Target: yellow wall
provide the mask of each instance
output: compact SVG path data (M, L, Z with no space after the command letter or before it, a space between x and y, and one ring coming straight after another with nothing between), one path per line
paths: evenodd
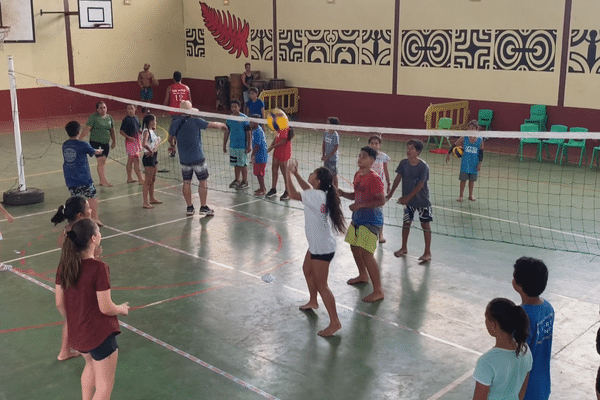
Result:
M180 1L172 0L131 0L132 5L124 5L122 1L112 1L114 29L79 29L78 16L70 16L73 49L75 84L82 84L131 81L135 81L145 62L149 62L156 77L160 79L171 78L173 70L178 68L185 69L185 40L183 28L182 5ZM35 43L6 43L0 56L14 55L15 71L62 84L69 84L64 16L59 14L40 15L40 9L47 11L63 11L63 0L36 0L34 4ZM35 80L19 74L17 78L18 88L30 88L37 87ZM8 78L6 73L0 75L0 90L8 89ZM70 0L70 10L77 10L77 1Z
M76 84L92 84L135 80L144 63L149 62L158 79L170 79L174 70L182 70L184 77L211 80L216 76L242 72L245 61L252 61L253 70L260 70L264 79L274 78L273 61L251 60L251 41L248 57L232 55L218 45L204 24L198 0L131 0L132 5L124 5L123 1L115 0L113 4L114 29L79 30L77 16L66 17L71 20ZM485 70L454 68L399 67L397 91L401 95L471 99L506 102L557 104L560 67L564 2L510 0L473 2L465 0L401 0L399 31L410 29L556 29L555 70L551 72ZM373 29L394 30L394 0L338 0L332 5L323 0L304 0L300 2L277 0L278 29L320 30L333 29ZM54 11L63 9L63 0L36 0L34 4L35 43L6 43L0 56L13 55L17 72L65 84L69 83L67 63L64 15L40 15L39 10ZM392 94L392 63L388 66L326 64L278 61L278 78L285 79L288 86ZM272 0L230 0L230 6L223 5L223 0L206 0L209 6L221 11L227 11L250 24L251 29L272 29ZM599 108L596 101L600 88L599 74L586 72L581 74L567 73L565 106ZM600 13L600 3L591 0L573 2L571 29L599 29L597 17ZM204 29L205 57L186 57L185 28ZM20 88L38 87L33 79L20 75L17 82ZM0 73L0 91L8 88L7 74ZM77 10L77 0L69 0L71 10Z

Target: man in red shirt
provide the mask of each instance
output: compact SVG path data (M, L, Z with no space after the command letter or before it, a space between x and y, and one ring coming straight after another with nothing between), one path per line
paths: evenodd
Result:
M187 100L191 100L191 96L189 87L181 83L182 75L178 70L173 73L173 80L176 82L167 88L166 95L163 104L174 108L179 108L182 101ZM171 147L169 150L171 158L175 156L175 147ZM179 115L179 113L170 111L171 117L173 119Z

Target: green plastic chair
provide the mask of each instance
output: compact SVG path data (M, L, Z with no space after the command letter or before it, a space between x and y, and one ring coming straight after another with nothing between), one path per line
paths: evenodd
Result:
M600 147L594 147L593 150L592 156L591 158L590 169L592 169L594 160L597 156L597 165L600 166L600 158L599 154L600 150Z
M541 132L546 130L547 119L546 106L544 105L532 105L530 109L530 117L523 122L526 123L533 123L538 125L540 133Z
M524 138L520 140L519 148L517 155L518 157L520 154L520 161L522 161L523 155L523 145L530 144L534 144L537 146L536 155L536 160L541 162L541 152L542 140L535 138ZM522 132L539 132L539 125L532 123L526 123L521 125L520 130Z
M558 157L564 143L564 139L555 139L553 138L551 139L542 140L542 149L546 149L548 159L550 159L549 145L556 145L557 147L554 163L558 163ZM564 125L552 125L550 131L551 132L568 132L568 127Z
M444 136L429 136L426 145L428 148L430 141L436 145L439 150L442 146L445 139L451 148L452 145L448 137ZM452 126L452 118L447 117L443 117L438 120L438 130L450 130Z
M480 109L478 112L478 124L481 126L485 127L486 131L491 129L491 123L493 116L493 110L485 109Z
M560 164L562 165L563 159L564 157L568 161L568 148L577 148L581 149L580 154L579 167L581 167L583 158L585 156L587 164L587 156L586 152L585 139L570 139L569 141L564 143L562 147L561 152ZM588 132L588 128L573 127L569 129L572 132Z

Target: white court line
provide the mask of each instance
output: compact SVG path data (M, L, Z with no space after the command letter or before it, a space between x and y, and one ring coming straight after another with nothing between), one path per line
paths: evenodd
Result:
M427 399L428 400L438 400L444 395L456 387L471 376L473 375L474 369L471 369L444 388L436 393L432 396Z
M560 230L549 228L542 227L524 223L484 215L472 213L455 209L432 205L432 207L440 209L468 215L475 216L480 218L513 224L519 225L531 228L557 233L568 236L571 236L598 241L600 241L600 238L577 234L569 232L565 232Z
M122 321L119 321L119 325L148 340L165 348L170 351L180 355L213 372L218 374L227 379L234 382L243 387L252 391L269 400L279 400L278 398L266 392L261 389L234 376L198 358L165 342L134 327ZM55 292L55 289L38 280L13 269L12 268L11 272L35 284L52 292Z

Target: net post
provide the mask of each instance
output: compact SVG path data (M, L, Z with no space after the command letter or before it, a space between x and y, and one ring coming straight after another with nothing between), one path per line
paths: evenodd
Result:
M19 190L24 192L27 188L26 187L24 170L20 128L16 87L16 81L13 56L9 54L8 59L8 71L10 87L11 105L11 109L14 127L15 146L16 152L19 183Z
M11 109L14 127L15 148L16 152L19 187L16 189L7 191L3 193L3 202L7 205L25 205L38 203L44 201L44 193L42 190L33 188L27 189L25 182L24 166L24 161L22 149L21 138L17 100L15 71L14 66L13 55L7 56L11 101Z

